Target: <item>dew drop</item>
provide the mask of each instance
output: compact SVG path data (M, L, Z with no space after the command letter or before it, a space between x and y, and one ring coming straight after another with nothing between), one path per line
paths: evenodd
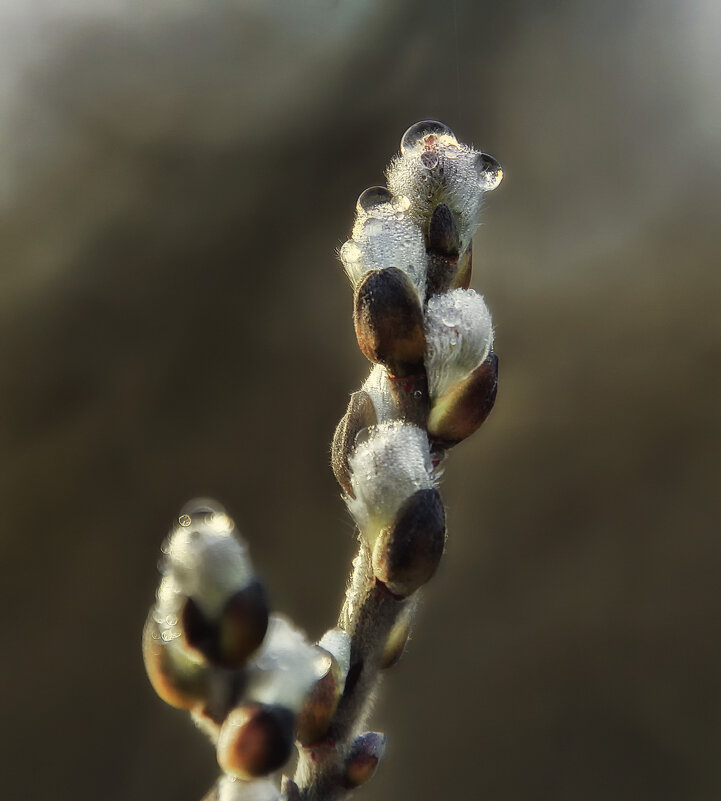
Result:
M401 154L404 155L411 149L418 145L423 138L430 134L449 136L455 137L452 131L447 126L440 122L432 120L424 120L416 123L409 127L402 137L400 148Z
M481 188L485 191L491 191L499 186L503 178L503 171L498 161L493 157L484 153L480 153L477 158L477 165L480 174Z
M386 203L392 202L392 196L390 192L386 187L380 186L373 186L363 191L358 198L356 205L358 211L370 214L376 206Z
M411 201L407 196L403 195L397 195L393 197L391 203L396 211L402 213L408 211L411 205Z
M178 517L178 522L181 527L187 527L191 525L191 516L187 514L183 514Z
M423 166L427 169L434 169L438 165L439 159L438 154L434 151L426 151L421 154L420 159Z
M173 636L171 632L167 630L163 631L161 636L163 641L168 642L172 640Z
M358 262L362 256L362 251L353 240L348 240L342 245L340 252L340 257L342 262L348 264Z
M445 149L444 154L447 159L453 160L457 159L460 155L460 148L455 145L448 145Z
M422 391L420 390L415 390L413 394L413 397L416 399L421 399L423 395Z

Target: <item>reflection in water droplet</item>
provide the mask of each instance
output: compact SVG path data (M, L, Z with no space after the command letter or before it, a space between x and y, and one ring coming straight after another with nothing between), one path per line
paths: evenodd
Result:
M345 263L353 263L359 261L362 255L362 251L353 240L348 240L342 245L340 252L340 258Z
M190 515L186 514L182 514L178 519L179 526L185 527L190 526L192 521Z
M460 153L460 148L455 145L448 145L445 149L444 154L447 159L454 160L459 157Z
M421 399L423 395L422 391L420 390L415 390L413 394L414 398L417 399Z
M484 191L491 191L497 187L501 182L503 178L503 171L498 161L490 155L481 152L478 157L478 167L480 175L481 187Z
M420 159L423 166L428 169L433 169L438 165L439 159L438 154L433 151L427 151L422 153Z
M424 120L416 123L409 127L402 137L400 148L401 154L406 154L408 150L414 147L426 136L430 134L454 136L453 132L445 125L440 122L432 120Z
M392 204L396 211L401 212L405 212L409 209L411 205L411 201L407 196L403 195L397 195L392 197Z
M173 626L177 625L178 621L178 620L177 616L173 615L168 615L165 619L165 624L172 627Z
M173 636L171 632L166 630L162 632L162 637L163 641L168 642L172 640Z

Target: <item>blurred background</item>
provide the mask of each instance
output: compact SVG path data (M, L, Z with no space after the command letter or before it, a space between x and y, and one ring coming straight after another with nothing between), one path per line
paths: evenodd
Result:
M4 637L0 667L0 769L7 799L198 801L217 775L213 751L185 717L155 698L142 669L139 633L156 587L159 546L183 502L202 493L221 499L244 533L274 603L315 638L335 622L354 545L352 527L329 468L329 442L348 398L367 372L351 326L351 292L334 253L348 235L357 194L377 182L408 124L438 118L504 164L506 180L488 199L475 247L474 287L485 294L494 316L501 375L498 405L483 430L452 453L444 485L450 531L446 559L428 589L408 653L384 684L372 725L389 733L388 757L361 796L375 801L485 798L506 801L715 801L721 796L720 395L721 6L713 0L533 0L425 2L418 0L173 0L0 0L0 599Z

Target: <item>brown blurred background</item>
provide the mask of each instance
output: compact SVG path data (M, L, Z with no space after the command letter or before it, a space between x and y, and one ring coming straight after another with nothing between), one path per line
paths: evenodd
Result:
M129 0L3 0L0 4L0 590L3 638L0 666L0 771L6 799L197 801L216 775L212 750L186 719L155 698L144 676L138 642L156 584L159 546L178 509L189 497L209 493L224 502L243 530L275 604L316 637L334 623L354 545L350 522L329 469L329 441L348 396L366 374L350 322L351 294L334 253L349 231L356 195L376 182L408 124L435 117L503 162L507 178L488 201L476 246L474 287L485 293L495 321L502 380L497 407L483 431L452 453L444 487L451 530L446 560L427 591L410 651L384 687L372 724L390 735L386 761L362 797L377 801L487 798L496 801L716 801L721 795L720 367L721 11L715 0L438 2L204 0L146 3Z

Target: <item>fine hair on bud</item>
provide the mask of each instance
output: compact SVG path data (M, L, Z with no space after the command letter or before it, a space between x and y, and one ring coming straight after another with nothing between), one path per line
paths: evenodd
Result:
M236 531L233 521L224 513L208 513L204 511L199 515L181 514L164 547L166 577L168 581L161 585L158 602L163 603L166 593L178 593L192 598L206 616L213 617L219 613L231 595L249 585L254 577L251 563L245 546Z
M306 640L305 635L281 615L271 615L268 631L261 647L247 666L247 673L245 694L249 699L267 704L281 705L297 713L303 705L306 695L318 678L318 650Z
M407 213L411 205L409 199L403 196L395 197L384 187L372 187L360 196L357 206L357 214L351 238L341 247L340 257L352 286L357 287L368 271L394 267L405 273L421 301L425 294L425 245L423 235L419 227Z
M391 524L404 501L418 490L433 488L434 481L427 434L415 425L399 421L394 421L380 424L369 429L367 439L359 444L350 458L351 482L355 498L347 496L345 500L349 509L368 544L372 545L381 529Z
M502 180L502 172L497 162L468 146L460 143L448 127L434 121L425 121L411 126L402 139L401 154L392 161L387 170L387 181L390 191L413 199L410 213L422 228L427 231L429 219L438 203L444 203L457 217L461 251L468 246L477 225L484 192L493 190Z
M492 320L483 296L472 290L457 289L446 293L433 296L428 302L425 319L426 349L425 362L431 399L435 401L472 373L487 358L493 342Z

